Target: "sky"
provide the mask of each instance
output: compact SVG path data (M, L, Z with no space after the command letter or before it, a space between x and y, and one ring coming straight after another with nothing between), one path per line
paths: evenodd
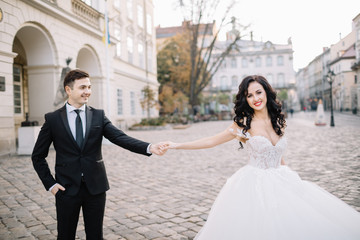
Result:
M337 43L340 39L348 35L352 30L352 21L360 12L360 0L264 0L239 0L229 15L237 17L242 25L249 25L255 41L270 41L276 44L286 44L290 36L291 37L294 53L294 70L296 71L301 68L306 67L314 58L322 53L324 47L329 47L333 44ZM183 16L180 10L175 7L178 5L178 0L153 0L154 4L154 22L155 26L167 27L170 26L179 26L183 20ZM221 17L230 1L228 0L221 0L221 5L217 9L214 17L217 23L220 21ZM249 37L244 37L244 39L249 39Z

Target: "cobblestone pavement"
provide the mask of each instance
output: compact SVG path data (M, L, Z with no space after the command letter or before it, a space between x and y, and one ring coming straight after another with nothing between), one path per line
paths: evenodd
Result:
M103 152L111 187L107 194L107 200L104 224L104 236L106 240L121 239L133 240L148 239L192 239L204 223L214 199L227 178L246 163L246 155L244 150L238 150L238 142L232 141L211 149L186 151L182 150L171 150L164 157L155 156L147 157L134 154L113 145L104 145ZM335 118L336 127L316 127L314 123L315 113L296 113L287 120L288 126L286 134L289 147L285 157L286 163L304 179L314 182L340 198L360 211L360 117L336 113ZM56 239L56 222L54 198L50 193L45 191L32 166L30 156L11 156L0 158L0 239ZM148 141L155 142L165 140L186 141L211 135L221 131L229 125L231 121L197 123L188 128L180 130L169 129L154 131L127 131L129 135ZM81 217L77 233L78 239L85 239L83 223ZM53 169L55 152L51 149L48 159Z

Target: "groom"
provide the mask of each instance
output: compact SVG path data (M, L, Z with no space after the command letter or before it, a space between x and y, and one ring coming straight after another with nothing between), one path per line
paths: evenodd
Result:
M103 233L102 229L106 197L106 191L110 189L101 152L101 148L103 136L115 144L133 152L149 156L153 153L161 156L166 152L161 144L151 144L132 138L114 126L104 114L103 110L95 109L86 105L91 94L91 86L89 74L81 70L77 69L69 72L64 79L64 88L68 96L66 104L61 108L45 115L45 120L32 153L32 163L45 188L55 196L57 217L58 239L70 240L75 239L76 231L80 211L82 207L86 235L86 239L103 239ZM55 173L55 179L51 173L46 160L51 143L53 143L56 152ZM113 156L117 158L122 156Z

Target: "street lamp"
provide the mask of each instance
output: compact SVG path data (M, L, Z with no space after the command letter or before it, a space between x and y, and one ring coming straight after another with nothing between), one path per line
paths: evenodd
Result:
M334 80L333 78L335 75L333 71L329 70L326 76L328 83L329 81L330 87L330 101L331 117L330 126L333 127L335 126L334 122L333 109L332 92L332 84Z

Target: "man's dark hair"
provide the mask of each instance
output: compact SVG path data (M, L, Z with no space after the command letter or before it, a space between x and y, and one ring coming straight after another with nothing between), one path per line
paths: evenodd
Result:
M74 69L76 70L72 70L68 73L67 74L64 79L64 90L66 86L69 86L72 90L74 83L75 80L89 77L89 75L88 73L84 71L79 69Z

